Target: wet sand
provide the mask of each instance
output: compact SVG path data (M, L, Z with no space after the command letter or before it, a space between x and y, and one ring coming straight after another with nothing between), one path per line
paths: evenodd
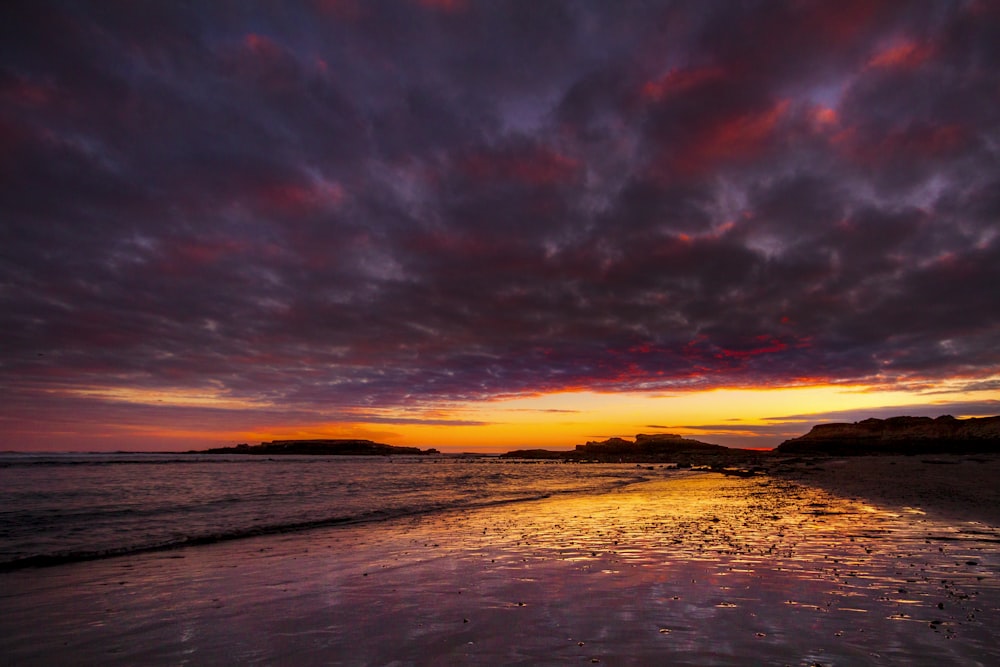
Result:
M346 665L501 664L846 665L869 664L998 664L1000 660L1000 532L995 524L958 520L950 513L877 499L875 493L833 493L835 474L819 471L750 478L656 470L651 481L608 494L565 496L507 506L263 538L102 561L0 574L0 653L9 665L244 664Z
M1000 528L1000 455L924 455L920 456L884 456L799 459L773 468L772 473L787 479L818 486L847 497L864 498L888 505L918 508L935 516L960 522L979 521Z

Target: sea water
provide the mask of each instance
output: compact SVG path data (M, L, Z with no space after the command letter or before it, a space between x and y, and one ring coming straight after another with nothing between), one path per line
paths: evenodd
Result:
M634 465L588 466L585 475L577 464L517 462L490 457L465 458L441 456L387 457L346 457L167 454L4 454L0 456L0 570L89 559L349 523L375 522L407 515L536 499L555 494L608 489L643 479Z
M423 457L385 459L118 456L4 457L0 480L7 572L0 573L0 654L11 664L317 664L547 664L564 663L724 665L1000 664L996 639L1000 625L1000 535L992 524L938 518L911 507L884 506L772 475L747 478L623 465L579 465ZM22 567L192 544L199 546L63 567Z

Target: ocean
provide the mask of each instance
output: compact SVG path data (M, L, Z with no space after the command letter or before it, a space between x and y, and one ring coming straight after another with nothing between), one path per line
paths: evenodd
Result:
M548 462L518 462L489 457L347 457L157 454L1 454L0 459L0 571L85 560L344 524L373 523L410 515L533 500L559 494L608 490L644 479L635 465L588 466L584 475L579 465Z
M933 505L883 504L861 495L833 493L818 483L835 477L840 466L881 466L883 485L958 478L973 486L995 483L995 468L990 462L852 461L802 462L798 481L775 474L748 478L621 464L582 465L439 456L378 458L96 454L92 455L0 455L0 627L0 653L6 664L165 665L202 664L312 665L539 664L709 665L1000 664L1000 528L975 516L935 516Z

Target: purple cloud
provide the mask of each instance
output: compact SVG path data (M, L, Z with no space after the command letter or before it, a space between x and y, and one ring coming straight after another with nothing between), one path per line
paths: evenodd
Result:
M11 4L0 14L0 383L13 405L40 410L60 393L98 385L148 389L208 388L224 396L309 411L404 405L584 388L604 391L843 382L917 385L950 378L983 383L1000 371L999 109L993 101L1000 82L999 11L987 3L766 3L756 7L558 2L315 2L287 8L261 3L83 5L56 1Z

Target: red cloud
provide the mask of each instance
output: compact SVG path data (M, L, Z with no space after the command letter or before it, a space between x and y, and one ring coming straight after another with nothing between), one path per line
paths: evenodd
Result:
M250 248L246 243L228 239L185 239L160 248L158 259L148 266L158 275L173 276L184 276L193 274L228 257L246 254Z
M912 69L917 67L927 60L933 55L934 49L929 45L907 40L885 49L875 54L867 63L867 68L891 68Z
M689 140L679 146L669 145L663 147L663 156L656 166L659 170L665 167L674 174L698 176L721 164L753 158L766 149L779 123L785 116L790 104L788 100L782 100L762 111L753 111L724 117L695 130Z
M491 247L485 240L469 234L449 233L437 231L415 236L409 245L410 249L420 253L435 256L477 257L486 254Z
M55 89L48 85L39 84L22 78L18 78L0 88L0 95L18 105L34 107L43 106L52 102L56 95Z
M457 13L465 11L468 7L467 0L416 0L419 5L425 9L447 13Z
M186 264L206 264L213 263L228 255L241 253L246 247L244 243L228 240L204 241L196 241L192 240L178 245L173 250L173 255Z
M782 100L763 112L752 112L731 119L715 127L700 143L698 150L703 159L708 158L735 156L755 152L760 146L773 132L775 127L786 111L789 105L789 100Z
M343 187L337 183L323 182L306 184L298 183L272 183L261 188L255 193L257 201L261 204L265 212L284 215L301 216L331 208L336 208L345 200L346 194Z
M951 154L966 144L968 132L958 124L947 125L925 125L913 126L891 132L878 139L874 140L862 136L857 127L850 127L832 137L833 144L847 157L855 162L873 165L881 165L896 159L916 159L940 157Z
M229 72L266 90L275 92L289 90L301 75L302 67L296 57L282 44L264 35L253 33L244 35L238 46L224 54L224 61Z
M824 129L838 124L839 120L839 116L836 110L827 107L817 106L810 111L810 119L816 129Z
M667 97L687 91L704 83L722 78L725 74L725 70L720 67L705 67L699 68L673 69L665 75L658 79L649 81L642 87L641 94L642 99L648 101L659 101Z
M466 157L459 163L463 173L472 180L480 182L514 182L527 185L549 186L572 181L577 177L580 166L579 161L545 148L538 148L533 150L502 153L489 153L481 152Z
M805 4L803 20L801 28L804 33L816 35L832 45L846 44L855 40L860 33L873 23L890 3L879 0L842 0L838 2L820 2Z
M244 38L244 44L247 49L257 56L270 57L278 57L281 53L281 49L274 41L267 37L253 33L249 33Z
M361 17L362 10L358 0L317 0L317 7L322 13L331 15L337 18L349 21L355 21Z
M783 351L789 348L789 344L777 338L764 336L758 336L757 339L758 344L752 347L736 349L722 349L716 354L716 358L744 359L767 354L771 354Z
M809 337L799 338L792 336L776 336L768 334L762 334L743 341L735 341L735 345L724 346L715 344L706 335L701 335L687 343L681 350L682 356L691 363L704 365L717 370L730 370L735 367L742 367L746 361L754 358L777 354L790 350L810 348L813 344Z

